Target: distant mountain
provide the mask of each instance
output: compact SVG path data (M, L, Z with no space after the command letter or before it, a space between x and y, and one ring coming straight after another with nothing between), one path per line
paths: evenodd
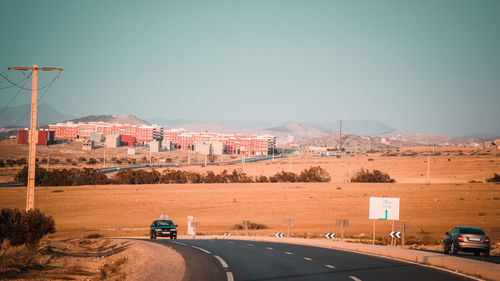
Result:
M380 150L395 149L418 146L425 146L425 144L397 140L391 141L378 136L363 136L351 134L342 134L340 141L339 133L335 133L326 136L299 141L298 143L303 149L311 146L337 148L341 147L348 151L357 151Z
M90 116L85 116L80 118L69 120L68 121L76 123L81 122L100 122L115 123L135 125L150 125L149 123L141 119L140 119L133 115L122 116L116 115L88 115Z
M168 127L175 126L182 126L186 124L190 124L205 123L202 121L187 119L175 119L155 118L145 118L144 120L152 124L156 124L162 126L170 126Z
M283 125L266 129L267 133L276 135L280 138L285 138L289 135L293 136L296 141L300 140L313 138L320 137L328 135L328 133L316 127L304 124L298 123L290 123Z
M183 124L179 126L164 126L164 129L169 130L167 129L183 128L189 131L204 131L223 134L244 134L249 135L260 134L264 134L263 131L247 129L243 129L236 127L228 126L223 124L217 123L195 123L191 124Z
M487 141L487 139L476 137L452 137L434 134L423 133L419 133L403 131L397 131L378 135L380 137L384 137L390 140L396 140L414 142L422 143L430 145L448 146L449 145L455 146L458 145L465 145L474 142L481 143Z
M382 122L376 120L366 119L360 120L342 120L342 132L352 134L369 136L374 135L390 132L395 130L388 125ZM315 127L329 134L340 131L340 121L335 122L316 122L304 123L310 126Z
M7 127L11 126L18 127L29 127L29 123L31 114L31 104L26 104L24 105L8 107L0 115L0 127ZM38 104L37 113L37 123L41 126L49 124L59 122L73 118L75 116L64 114L58 111L49 105L44 103Z

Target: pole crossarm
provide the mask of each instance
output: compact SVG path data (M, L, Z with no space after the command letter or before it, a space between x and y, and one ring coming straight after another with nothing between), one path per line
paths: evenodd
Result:
M8 67L7 71L8 70L34 70L49 71L63 71L63 68L47 67Z

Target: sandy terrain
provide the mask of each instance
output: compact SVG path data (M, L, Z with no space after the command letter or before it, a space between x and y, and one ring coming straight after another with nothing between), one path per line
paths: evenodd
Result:
M187 215L196 216L200 223L199 232L208 234L229 232L237 234L231 227L245 219L268 225L269 229L251 231L251 235L270 235L277 231L286 231L281 221L286 218L293 218L292 235L313 237L322 236L325 232L338 231L335 227L335 219L349 219L349 227L345 232L347 236L371 236L373 226L368 218L368 202L370 196L401 197L401 220L412 222L409 236L414 236L420 241L432 242L441 238L443 233L456 225L472 225L483 227L487 231L495 227L500 227L500 190L498 185L486 183L468 183L472 180L482 182L496 172L500 174L500 150L485 151L462 148L441 148L424 147L397 151L350 155L338 157L311 157L307 155L296 155L291 158L291 170L298 173L304 169L318 165L326 169L332 177L331 183L230 184L105 186L55 187L38 187L36 197L36 206L56 219L57 237L81 237L80 229L85 229L85 233L94 230L106 236L116 236L115 227L130 228L145 228L161 213L168 213L180 227L181 234L186 231ZM290 158L254 163L207 166L185 166L178 169L202 172L242 169L251 176L265 175L269 176L282 170L290 170ZM61 157L61 162L66 162L65 158L96 157L104 153L102 148L91 152L76 150L69 144L48 147L39 147L39 158L43 160L50 152L51 157ZM396 180L397 184L358 184L348 183L349 170L351 175L362 168L383 170ZM0 206L24 208L25 188L1 188L0 193ZM0 142L0 159L19 158L27 153L27 147ZM155 153L156 160L170 158L173 162L187 162L188 154L182 151ZM391 226L389 222L378 221L376 234L387 236ZM107 157L126 157L126 148L107 150ZM0 180L9 178L8 171L16 171L20 167L0 168ZM147 230L131 230L123 229L121 235L147 235ZM430 185L426 184L428 156L430 159ZM150 153L143 149L135 158L139 161ZM103 164L89 165L78 162L76 167L88 166L97 168ZM63 164L49 166L70 168L76 166Z
M234 235L245 232L232 230L233 224L240 224L245 219L267 225L269 229L250 231L250 235L270 235L278 231L286 231L286 227L281 224L284 218L294 218L294 224L291 228L292 235L300 237L319 237L330 231L340 232L335 226L335 219L349 219L349 226L345 232L346 236L372 236L372 223L368 218L369 196L401 197L401 220L411 222L410 236L415 236L420 242L429 242L442 238L444 232L457 225L472 225L484 228L488 232L494 227L499 227L500 215L500 185L490 184L427 184L300 183L268 184L196 184L100 186L58 187L38 187L35 206L56 220L56 237L80 237L80 228L85 228L85 233L95 232L108 236L117 236L116 225L125 228L145 228L162 213L167 213L179 226L179 233L186 233L187 215L195 216L200 223L198 232L209 234L230 232ZM25 188L1 188L0 193L0 206L11 208L24 208ZM391 227L391 222L376 221L377 235L387 237ZM119 233L123 236L136 235L149 235L147 230L123 230Z
M41 243L39 252L30 258L25 248L12 248L0 261L0 279L19 280L136 280L153 281L160 274L166 278L165 280L178 281L182 280L185 265L182 256L170 248L156 245L149 242L113 239L45 239Z

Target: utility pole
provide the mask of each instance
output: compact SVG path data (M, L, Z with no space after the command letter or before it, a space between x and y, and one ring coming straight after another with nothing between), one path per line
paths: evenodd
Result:
M8 67L7 71L10 70L32 70L32 85L31 108L30 130L29 133L29 147L28 170L27 195L26 206L26 211L34 209L35 178L36 150L36 145L38 141L38 135L36 119L37 117L37 78L38 70L47 71L63 71L63 68L54 68L50 67L40 68L35 64L31 67Z
M106 150L104 147L104 153L103 164L103 168L106 168Z
M430 156L428 156L427 159L427 184L430 184Z
M339 153L340 153L342 146L342 119L340 119L339 134Z

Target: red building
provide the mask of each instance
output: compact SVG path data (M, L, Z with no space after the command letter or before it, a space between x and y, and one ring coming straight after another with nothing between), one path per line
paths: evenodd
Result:
M195 150L196 143L208 143L215 140L223 142L225 150L224 154L266 155L270 154L276 143L276 138L273 136L239 135L221 134L202 132L192 132L188 133L183 129L173 129L168 131L164 131L163 139L171 141L174 149L191 150Z
M55 139L55 133L51 131L45 130L38 130L38 136L37 145L46 146L51 144L54 143ZM25 129L23 130L18 130L18 144L28 144L29 136L29 130Z
M54 131L56 139L67 139L90 138L90 133L102 133L104 138L109 135L122 135L122 140L126 139L125 143L129 146L134 143L148 143L153 140L161 140L163 135L163 128L155 125L149 126L142 126L123 124L99 122L79 123L68 122L66 123L58 123L53 125L49 125L50 131ZM134 140L131 140L133 136Z

